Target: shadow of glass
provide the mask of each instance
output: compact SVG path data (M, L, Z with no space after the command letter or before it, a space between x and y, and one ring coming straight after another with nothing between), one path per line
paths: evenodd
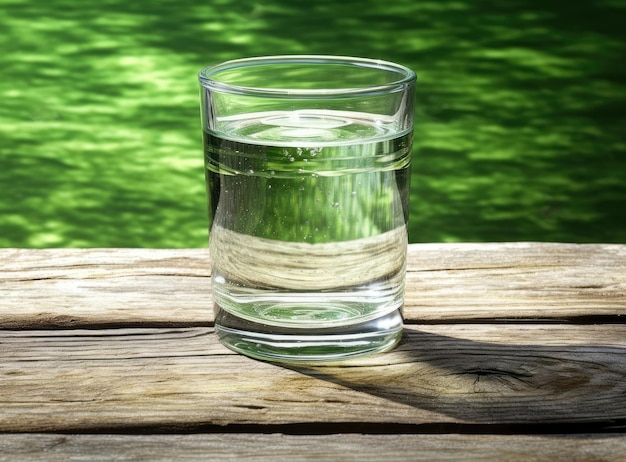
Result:
M404 339L395 351L373 357L348 361L339 365L306 367L288 366L292 370L348 388L400 404L439 414L454 419L455 423L529 425L556 424L591 424L609 426L626 423L626 375L625 348L616 346L569 344L556 345L548 339L547 344L496 343L482 342L442 335L410 328L405 330Z

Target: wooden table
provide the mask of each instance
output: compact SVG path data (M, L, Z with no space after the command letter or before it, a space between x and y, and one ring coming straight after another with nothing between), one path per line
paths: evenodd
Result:
M0 250L0 460L331 460L573 460L626 460L626 245L588 245L537 243L495 243L491 244L410 244L405 312L406 332L402 344L392 352L328 367L285 367L257 361L232 353L217 342L213 332L208 253L204 250L89 249Z

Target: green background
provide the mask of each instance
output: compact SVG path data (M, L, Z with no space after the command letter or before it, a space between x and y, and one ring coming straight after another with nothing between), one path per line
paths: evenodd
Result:
M196 74L202 66L234 58L273 54L337 54L385 59L407 65L419 74L411 200L410 238L411 242L443 241L513 241L626 242L626 78L625 1L601 0L590 2L548 1L451 1L385 0L257 1L227 0L138 2L134 1L0 0L0 247L205 247L208 240Z

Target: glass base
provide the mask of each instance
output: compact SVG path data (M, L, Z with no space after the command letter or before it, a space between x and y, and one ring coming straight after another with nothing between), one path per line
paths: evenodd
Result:
M232 350L253 358L272 362L295 363L330 363L360 356L389 351L398 344L402 337L403 323L401 312L397 309L379 318L361 323L322 329L304 329L279 327L252 322L235 316L215 304L215 330L220 342Z

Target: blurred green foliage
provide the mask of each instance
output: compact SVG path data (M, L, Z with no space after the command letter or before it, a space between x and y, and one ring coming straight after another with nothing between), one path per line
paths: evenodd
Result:
M405 64L418 72L418 102L411 196L410 241L515 241L626 242L626 78L625 1L597 0L593 2L539 1L336 0L198 1L187 0L140 2L113 0L82 2L71 0L0 0L0 247L204 247L208 241L196 74L203 66L234 58L273 54L335 54L379 58Z

